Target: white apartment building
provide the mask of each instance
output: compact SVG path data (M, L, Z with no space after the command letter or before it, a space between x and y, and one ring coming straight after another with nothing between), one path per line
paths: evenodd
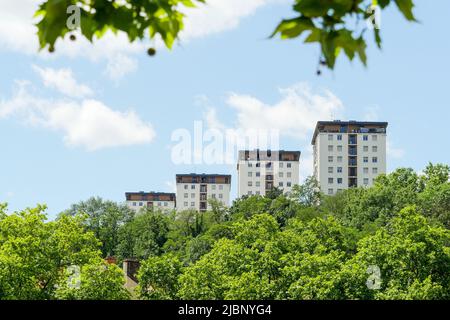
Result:
M243 151L239 151L239 155L237 167L238 175L238 196L241 197L245 195L260 195L264 196L271 188L277 187L287 193L291 192L293 186L299 183L299 169L300 151L286 151L282 150L278 151L264 151L256 150L252 151L247 150Z
M177 210L181 211L191 209L203 212L211 209L208 200L213 198L223 203L224 205L229 206L231 185L231 175L207 174L178 174L176 177Z
M374 122L344 121L337 120L333 121L318 121L312 141L314 152L314 175L319 183L323 193L333 195L340 191L351 187L372 186L375 178L379 175L386 173L386 135L388 122Z
M163 210L163 211L168 210L168 211L176 209L176 199L174 193L169 193L151 192L147 193L142 191L140 192L128 192L125 194L126 198L126 203L129 208L137 212L146 207L151 208Z

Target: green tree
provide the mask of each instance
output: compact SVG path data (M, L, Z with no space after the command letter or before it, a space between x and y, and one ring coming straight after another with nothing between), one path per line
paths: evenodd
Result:
M316 180L314 176L309 176L302 185L294 185L291 193L289 197L297 201L301 204L308 207L319 205L322 199L322 195L318 181Z
M450 295L450 244L450 232L444 228L431 226L422 215L418 213L415 207L407 207L394 217L391 225L384 227L377 231L375 235L364 238L359 242L357 254L344 265L340 274L340 281L336 284L342 288L342 296L351 299L448 299ZM366 284L368 278L367 269L372 265L380 268L380 290L370 290Z
M57 285L55 293L55 298L63 300L127 300L131 297L124 286L125 282L123 271L116 264L109 264L101 259L94 259L82 266L79 270L79 275L73 268L66 268L62 277Z
M138 289L139 295L142 299L155 300L176 299L177 297L179 287L178 278L182 272L183 264L177 256L173 254L165 254L161 256L154 256L150 257L142 263L138 273L139 284Z
M153 255L160 255L163 251L163 247L167 240L171 222L169 216L162 212L148 209L143 211L133 219L123 225L118 232L118 243L116 252L120 259L130 258L145 259Z
M135 213L123 204L118 204L112 201L106 201L99 197L92 197L86 201L82 201L76 204L73 204L70 209L67 210L59 215L69 215L73 216L81 213L87 216L86 223L87 229L93 232L97 238L101 241L102 245L101 249L104 257L111 256L116 254L116 248L119 242L119 230L123 224L130 221Z
M86 231L84 226L86 221L86 216L81 215L71 216L65 215L54 221L46 222L45 206L40 206L13 213L9 215L4 214L5 207L2 206L0 216L0 299L55 299L55 287L63 278L63 271L70 266L74 265L82 267L90 263L94 259L101 259L100 243L91 231Z

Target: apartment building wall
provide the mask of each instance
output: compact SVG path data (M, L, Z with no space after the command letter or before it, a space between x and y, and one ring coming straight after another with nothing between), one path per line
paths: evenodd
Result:
M299 184L299 167L300 151L258 151L260 150L250 151L246 150L239 152L237 168L238 172L238 196L241 197L245 195L264 195L275 186L281 189L286 193L291 192L294 185Z
M339 191L354 186L372 186L375 178L379 175L386 172L386 131L387 123L362 122L344 122L337 121L333 122L319 122L313 139L314 161L314 174L320 185L323 193L332 195ZM330 126L320 126L324 123ZM348 128L345 131L340 128Z
M176 199L174 193L165 193L151 192L147 193L142 191L140 192L129 192L125 194L126 198L126 203L128 207L138 213L142 209L148 207L161 210L166 211L174 210L176 206Z
M208 200L213 198L223 203L224 205L229 206L230 202L231 180L231 175L216 175L194 174L188 175L177 175L176 193L177 195L177 210L181 211L191 209L201 211L211 210L211 207Z

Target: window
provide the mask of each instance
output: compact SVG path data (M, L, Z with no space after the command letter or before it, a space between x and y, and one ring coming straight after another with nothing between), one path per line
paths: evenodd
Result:
M195 198L195 193L191 193L191 198Z
M256 177L260 177L260 172L256 172Z
M368 167L364 167L363 169L363 173L366 174L370 173L369 172L369 168Z
M369 159L368 161L368 157L364 157L363 160L364 163L368 163Z
M331 135L328 135L328 141L332 141L333 139L333 135L329 134Z
M378 136L376 135L372 135L372 141L377 141Z
M328 158L328 162L331 163L333 162L333 156L329 156Z
M343 148L342 146L337 146L337 150L338 152L342 152Z
M364 146L363 149L364 152L368 152L369 151L369 147L368 146Z
M337 139L338 141L342 141L342 136L340 133L338 136L337 134Z
M223 190L223 185L219 185L219 190Z
M338 167L337 170L338 173L342 173L343 169L342 167Z
M167 207L168 205L168 203L166 202L164 202L164 206Z
M248 191L248 195L252 195L252 191Z
M195 185L191 185L191 189L195 189Z
M337 181L338 184L342 184L343 183L343 179L342 178L338 178Z
M328 167L328 173L331 174L334 172L333 167Z
M328 178L328 184L333 184L334 180L333 178Z
M364 185L368 185L369 183L369 179L368 178L364 178L363 183Z
M252 185L252 181L248 181L248 186L251 187Z
M216 194L212 194L211 197L214 199L216 199Z
M252 167L252 163L249 162L248 165L248 167Z
M255 193L256 195L260 195L260 191L256 191Z
M291 178L292 173L291 172L287 172L287 178Z
M279 164L279 168L283 168L284 165L283 162L280 162Z
M287 182L287 187L291 187L291 182Z
M252 172L248 172L248 177L252 177Z
M187 190L188 189L188 185L184 185L184 189Z
M216 185L212 185L211 188L212 186L212 190L216 190Z
M191 202L191 207L195 207L195 202Z
M328 189L328 195L333 195L333 189Z
M184 193L184 198L188 198L188 193Z
M220 194L218 195L220 200L221 199L223 198L223 194Z
M260 167L260 163L258 161L256 164L256 167Z
M376 168L372 168L372 173L374 174L378 174L378 168L374 167Z
M188 206L188 202L184 202L184 206L187 207Z
M279 187L283 187L283 182L279 182Z
M282 178L283 178L284 174L283 172L279 172L279 177Z
M338 156L337 158L337 162L340 163L344 162L343 161L343 157L342 156Z
M372 152L377 152L378 150L377 146L372 146Z
M328 148L328 152L333 152L333 145L329 145Z
M372 160L373 163L377 163L378 162L378 158L377 157L373 157Z
M139 206L142 207L143 205L143 203L141 202L139 202Z
M258 187L260 187L260 183L258 180L256 183L255 181L255 186Z
M133 206L136 206L138 204L135 202L133 202Z
M368 141L368 135L363 135L363 141Z
M287 163L287 168L291 168L292 164L291 163Z

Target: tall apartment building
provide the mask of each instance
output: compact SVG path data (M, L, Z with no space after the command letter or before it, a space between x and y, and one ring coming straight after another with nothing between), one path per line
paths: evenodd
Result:
M172 210L176 208L176 199L174 193L169 193L151 192L147 193L142 191L140 192L129 192L125 193L127 206L131 209L137 212L143 208L147 207L151 208L155 208L163 210Z
M237 167L238 175L238 193L239 197L246 195L264 195L275 186L284 190L285 193L289 193L294 185L299 184L299 169L300 151L286 151L282 150L278 151L265 151L255 150L253 151L246 150L239 151L239 155Z
M214 198L223 203L224 205L229 206L231 185L231 175L209 174L176 174L177 210L184 210L193 209L202 212L211 209L208 200Z
M344 121L337 120L333 121L318 121L312 141L314 152L314 175L320 184L322 192L329 195L332 195L344 189L361 186L372 186L374 180L377 176L386 172L386 140L388 122L376 122Z

